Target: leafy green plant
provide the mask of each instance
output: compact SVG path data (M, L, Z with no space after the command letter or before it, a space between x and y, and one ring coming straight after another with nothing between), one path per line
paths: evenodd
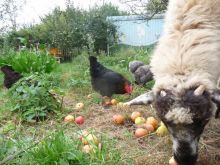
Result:
M1 56L0 61L0 66L5 65L10 65L17 71L21 73L30 73L34 72L45 73L49 73L57 66L57 62L55 58L47 54L42 52L38 53L27 51L22 51L18 52L9 52L11 53L5 56Z
M61 108L62 102L62 98L60 101L56 95L56 94L55 90L50 90L52 89L52 85L49 81L45 80L45 75L30 75L32 76L22 78L22 79L17 82L10 90L10 95L12 102L13 107L13 111L17 112L15 111L21 112L21 116L23 120L38 120L45 119L47 116L49 112L58 112Z

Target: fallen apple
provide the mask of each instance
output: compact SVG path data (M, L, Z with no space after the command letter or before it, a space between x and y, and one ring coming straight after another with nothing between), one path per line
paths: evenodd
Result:
M83 137L82 138L82 142L84 145L93 144L98 145L99 143L99 142L98 138L94 135L93 134L89 134Z
M75 118L75 123L80 125L84 123L84 121L85 121L83 116L79 116Z
M74 123L75 119L74 116L70 115L68 115L64 118L64 122L67 123Z
M158 126L158 121L153 117L148 117L146 123L151 124L154 128L155 130Z
M113 104L109 101L108 101L106 102L105 103L106 106L111 106Z
M143 137L148 135L148 131L146 129L142 128L137 128L135 132L135 136L138 138Z
M114 115L113 118L113 122L116 124L124 124L125 119L124 116L123 116L119 114L118 115Z
M78 138L82 140L82 138L87 136L89 133L87 130L81 130L77 132L78 136Z
M87 97L89 99L91 99L92 98L92 94L88 94Z
M131 115L131 119L134 123L136 121L134 120L138 117L141 117L141 113L136 111L134 113L133 111Z
M111 102L112 105L117 105L118 101L116 99L112 99Z
M145 121L145 118L141 117L137 117L135 120L135 124L137 125L141 125L141 124L145 123L146 119Z
M166 126L162 125L159 127L158 128L156 131L156 134L159 136L164 136L168 134L168 128L167 130Z
M161 126L165 126L165 125L161 120L160 125Z
M82 152L87 153L95 152L95 151L92 145L84 145L82 149Z
M82 103L77 103L75 107L75 109L79 110L84 108L84 104Z
M175 161L174 157L170 157L172 158L169 160L169 165L177 165L176 161Z
M120 102L116 105L120 108L124 108L123 107L124 104L121 102Z
M147 132L153 132L155 130L153 126L151 124L147 123L146 123L142 126L147 130L149 131Z

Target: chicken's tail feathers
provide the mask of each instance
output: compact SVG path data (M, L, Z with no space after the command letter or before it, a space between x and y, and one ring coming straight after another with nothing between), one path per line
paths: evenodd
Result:
M14 72L14 68L13 70L12 66L7 65L3 65L1 68L1 70L4 74L10 72Z
M97 58L94 56L89 56L90 65L91 64L97 63Z

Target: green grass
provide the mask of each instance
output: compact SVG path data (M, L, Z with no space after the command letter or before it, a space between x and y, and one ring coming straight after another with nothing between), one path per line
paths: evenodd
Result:
M101 150L97 147L93 145L94 151L90 153L86 153L82 152L82 144L80 140L75 137L70 137L66 135L63 131L58 131L58 132L43 140L40 144L24 153L22 157L12 162L16 164L29 165L35 164L40 165L50 165L54 164L65 165L87 165L91 164L95 165L110 164L108 165L117 164L120 160L120 153L114 149L114 141L110 140L103 136L102 139L103 144Z
M96 165L103 164L134 164L133 161L125 159L126 156L122 155L122 151L117 149L115 146L118 140L109 139L105 134L97 134L101 139L103 145L101 150L97 149L94 154L86 154L81 151L82 145L76 137L71 135L78 129L74 126L66 127L62 125L63 116L70 112L73 113L73 109L64 109L63 114L61 114L50 116L48 120L37 123L20 123L20 120L16 113L12 114L11 111L11 104L10 97L7 97L7 90L1 87L0 90L0 135L4 135L0 137L0 160L7 157L15 152L26 148L35 142L50 134L52 135L45 139L33 148L29 149L8 163L11 164L47 164L80 164L92 164ZM59 64L51 73L48 73L45 79L49 82L53 83L53 86L59 88L63 89L66 95L76 96L72 99L76 102L83 101L88 108L92 104L96 104L100 103L99 94L95 93L92 89L90 80L88 54L84 53L74 58L72 62ZM123 50L110 56L103 55L97 56L100 63L109 68L120 73L121 73L131 81L133 81L132 76L128 69L128 63L133 60L140 60L148 63L150 58L150 54L144 50L124 49ZM129 96L119 95L113 96L119 101L125 101L129 99ZM135 87L132 97L135 97L146 89L141 90ZM132 140L132 134L129 132L124 132L124 136ZM84 99L88 94L92 94L93 96L92 100ZM0 72L0 83L3 84L3 74ZM90 110L87 108L80 114L85 115ZM66 128L65 133L59 131L61 126ZM51 120L55 121L56 125L50 125ZM148 84L148 88L151 88L153 82ZM71 128L71 132L67 131ZM53 132L59 132L54 134Z

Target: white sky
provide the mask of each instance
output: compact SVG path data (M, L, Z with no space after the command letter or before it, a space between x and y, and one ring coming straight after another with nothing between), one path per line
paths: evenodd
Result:
M65 0L26 0L26 4L23 7L23 9L19 14L17 21L18 24L26 24L37 23L40 21L40 17L41 17L50 12L56 7L58 6L62 9L65 9ZM113 4L117 6L122 10L126 10L127 9L126 5L124 5L119 2L121 0L72 0L73 3L74 1L74 6L85 9L88 9L96 4L102 5L103 1L107 2L111 2Z

